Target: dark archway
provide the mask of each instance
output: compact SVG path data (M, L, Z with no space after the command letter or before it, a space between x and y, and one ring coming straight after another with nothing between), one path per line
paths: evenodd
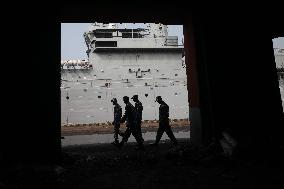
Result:
M56 14L61 15L60 18L44 18L36 27L29 22L22 25L26 30L21 33L26 46L19 52L18 56L29 61L28 66L18 63L18 75L30 81L29 87L19 86L18 90L29 92L23 93L20 100L17 95L13 96L21 107L27 107L24 114L16 118L12 116L7 119L15 120L14 128L8 128L6 133L12 133L17 130L14 134L14 139L2 154L2 159L12 161L23 161L52 163L60 161L60 89L60 66L59 39L60 22L92 22L94 17L99 22L118 22L122 20L129 22L161 22L167 24L183 24L186 28L185 33L188 37L188 46L195 47L195 52L189 51L187 56L196 56L196 65L189 65L188 73L197 73L194 77L188 76L193 93L191 99L196 93L196 100L190 102L194 108L200 108L200 116L197 116L198 133L201 137L193 133L193 138L197 136L198 144L202 143L207 144L219 136L224 129L230 128L234 136L239 142L240 151L257 157L261 153L270 151L274 145L276 150L284 142L280 138L280 133L283 133L283 115L278 87L271 38L283 35L283 31L277 23L277 16L269 16L269 9L267 14L254 10L254 15L251 14L252 9L243 10L241 16L239 11L227 9L227 11L214 9L205 12L199 8L183 6L168 6L162 8L158 5L153 6L141 5L139 9L120 4L113 4L111 9L106 3L94 6L64 5ZM258 82L254 82L254 72L262 76ZM50 10L41 12L37 10L32 12L41 15L46 13L50 14ZM259 67L254 67L252 62L257 62ZM26 123L29 127L23 127L22 122ZM194 35L194 42L189 40ZM251 56L251 54L259 54L260 56Z

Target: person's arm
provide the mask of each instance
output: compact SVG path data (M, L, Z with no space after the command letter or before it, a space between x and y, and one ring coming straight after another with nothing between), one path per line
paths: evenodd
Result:
M123 123L125 122L126 118L126 111L125 113L121 119L120 122Z
M140 103L138 109L139 112L142 112L143 111L143 107L142 103Z
M129 109L130 107L126 105L125 110L125 112L121 120L121 123L124 123L127 118L129 117L130 113L131 110Z
M119 120L121 120L122 114L122 109L123 108L119 107Z
M115 125L115 116L116 118L115 111L115 106L113 110L114 110L114 117L113 115L114 118L112 124L113 125Z
M166 115L168 119L169 117L169 107L170 106L166 105Z
M142 120L142 118L143 106L141 102L138 107L138 115L140 120Z

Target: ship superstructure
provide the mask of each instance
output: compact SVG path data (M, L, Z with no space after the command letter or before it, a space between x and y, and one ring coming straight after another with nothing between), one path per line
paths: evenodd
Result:
M94 62L95 71L97 78L104 79L108 78L117 79L128 79L142 77L142 78L147 77L149 70L154 75L153 71L158 69L162 72L164 77L171 77L173 70L169 67L176 67L176 69L181 68L181 64L177 67L176 66L177 60L180 64L183 50L183 46L178 46L178 36L167 36L167 26L160 24L148 24L147 28L127 29L117 29L115 24L101 24L95 23L91 29L83 35L84 37L88 48L87 52L90 62ZM119 69L120 74L113 75L112 69ZM131 73L135 73L138 72L137 74L128 74ZM163 68L167 70L163 72ZM184 71L184 69L180 69L180 71ZM154 74L158 76L159 74Z

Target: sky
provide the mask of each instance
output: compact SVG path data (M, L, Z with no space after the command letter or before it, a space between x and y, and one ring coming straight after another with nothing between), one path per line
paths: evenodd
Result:
M83 33L89 29L90 25L89 23L61 23L61 60L78 59L87 59L87 55L86 52L87 48L83 37ZM182 43L183 33L183 26L181 25L168 25L168 35L171 36L178 36L180 45ZM283 48L284 50L284 37L280 37L282 38L276 38L272 40L273 42L273 47L276 48ZM140 27L140 28L144 26L144 24L137 24L127 23L127 28L136 28ZM124 28L124 24L118 24L119 29L120 28Z
M273 47L276 48L280 48L284 49L284 37L278 37L280 38L275 38L271 41L273 41Z

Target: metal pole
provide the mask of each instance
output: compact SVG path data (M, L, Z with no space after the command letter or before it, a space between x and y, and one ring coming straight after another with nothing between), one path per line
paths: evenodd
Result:
M153 80L154 80L153 84L154 84L153 88L154 98L154 104L155 102L154 106L155 118L156 121L157 119L156 106L156 101L155 103L156 98L155 91L155 77L153 74Z
M66 95L67 102L68 106L67 104L68 108L67 115L67 121L66 119L67 123L67 127L69 124L68 119L69 105L69 100L68 91L67 93L67 97Z

